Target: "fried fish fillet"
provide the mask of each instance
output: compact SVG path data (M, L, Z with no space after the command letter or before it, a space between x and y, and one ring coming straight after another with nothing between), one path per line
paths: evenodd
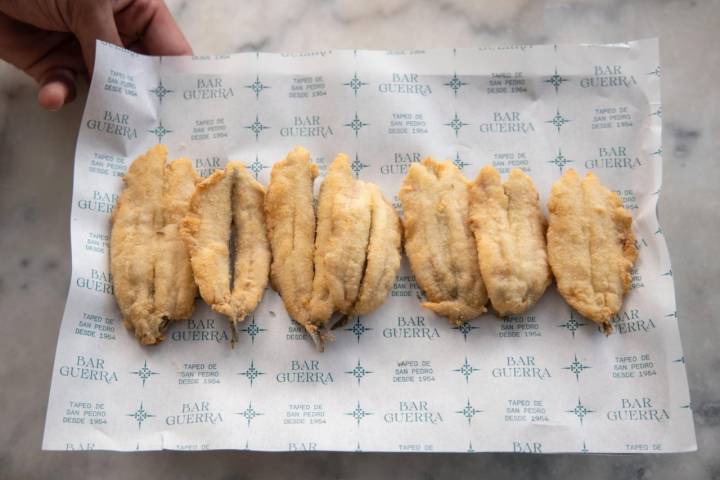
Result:
M316 221L313 196L313 183L318 174L317 166L310 161L310 153L302 147L296 147L281 161L273 165L265 203L268 236L272 252L272 262L270 274L273 288L279 293L291 318L303 325L317 343L317 328L310 320L309 302L311 298L314 272L313 261Z
M401 251L402 227L397 213L390 203L386 200L378 187L373 184L366 184L371 191L371 222L366 263L359 294L350 314L355 315L362 315L372 312L383 303L392 287L401 261Z
M182 223L181 233L189 249L192 268L202 298L214 310L227 316L233 325L233 336L237 324L256 308L266 287L270 262L270 251L266 233L264 213L264 188L248 174L243 164L239 162L230 162L224 170L219 170L197 185L190 202L190 208ZM230 259L231 235L233 227L235 233L234 260L234 276L230 275Z
M370 235L372 200L372 192L366 183L353 178L348 157L340 153L330 166L320 189L318 205L318 222L314 258L314 276L312 297L310 303L310 313L311 321L320 328L326 326L334 311L350 314L358 296L365 266Z
M166 166L167 148L158 144L136 159L130 166L124 178L125 187L111 218L112 223L110 253L110 266L113 279L114 291L126 327L133 330L142 344L156 344L162 340L164 328L168 321L187 319L192 313L197 289L192 274L187 250L179 237L178 223L188 209L189 199L199 178L188 159L179 159Z
M470 222L475 237L481 274L492 305L500 316L522 313L537 302L551 282L551 275L548 263L545 236L546 221L540 209L539 197L531 178L519 169L512 169L506 183L502 183L499 173L491 166L486 166L481 171L470 189Z
M230 299L230 241L232 221L232 176L227 169L217 170L198 185L191 199L189 211L182 223L181 233L189 249L194 276L203 300L214 309L222 308Z
M235 258L232 295L229 309L223 313L236 321L240 321L255 309L262 298L268 282L271 259L270 247L267 234L264 206L266 192L261 184L255 180L241 163L233 162L226 167L234 173L234 184L232 200L235 235Z
M186 158L179 158L166 166L163 187L163 202L164 226L157 240L157 253L155 261L155 307L163 317L175 319L186 319L192 315L197 289L192 271L188 249L180 235L180 224L189 207L189 201L200 178L195 171L190 160Z
M628 290L631 282L631 270L637 257L637 250L634 244L635 239L632 229L632 216L624 209L620 197L602 185L594 174L589 173L582 180L575 171L570 169L553 185L548 203L550 216L547 235L549 263L558 285L559 292L568 303L581 314L599 324L607 335L612 331L610 320L621 308L624 295Z
M400 263L401 227L397 213L384 197L377 186L353 178L348 157L341 153L333 161L321 186L316 217L313 202L313 183L318 171L307 150L297 147L283 160L273 166L266 202L267 223L273 259L271 277L273 286L280 294L291 317L306 328L319 350L323 350L333 314L338 311L346 316L370 313L383 302L391 288Z
M422 163L416 163L411 166L400 190L400 197L404 211L405 250L419 286L424 290L429 300L422 305L456 324L475 318L484 312L488 297L479 271L477 250L469 222L468 182L457 167L451 161L437 162L427 157Z

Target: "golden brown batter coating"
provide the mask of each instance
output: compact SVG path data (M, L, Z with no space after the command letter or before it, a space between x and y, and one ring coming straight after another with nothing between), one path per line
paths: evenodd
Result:
M589 172L583 180L571 168L553 185L548 205L550 215L547 235L549 263L557 282L559 292L568 303L581 314L601 325L606 334L612 331L610 320L621 308L624 295L628 290L631 282L631 270L637 257L637 250L634 244L635 238L631 228L632 216L624 209L620 198L601 184L595 175Z
M470 221L475 236L482 278L493 306L499 315L520 314L535 304L546 290L552 279L548 263L545 236L545 219L540 209L539 197L531 178L520 170L514 168L503 186L498 172L491 166L485 166L470 188Z
M163 187L163 196L164 226L157 240L157 253L155 263L155 308L164 317L174 319L185 319L190 317L193 311L197 288L193 275L188 250L180 234L180 224L189 207L189 201L200 178L196 173L190 160L186 158L179 158L166 166Z
M227 169L232 171L234 176L234 184L232 200L233 212L233 222L235 230L235 259L233 285L231 300L232 309L224 313L236 322L241 320L255 309L262 297L267 286L271 259L270 247L267 235L264 207L265 191L261 184L256 181L239 161L228 164Z
M313 182L318 173L307 150L297 147L282 161L274 165L266 201L267 223L273 257L271 272L273 286L280 294L291 317L305 327L318 348L322 350L327 339L332 337L329 331L333 313L340 312L346 316L370 313L383 302L391 288L400 263L401 233L399 218L391 205L385 199L377 186L353 178L348 157L340 153L330 166L321 186L317 211L317 233L315 211L313 207Z
M266 287L270 262L270 251L266 233L264 213L264 188L248 174L243 164L239 162L230 162L224 170L218 170L198 185L191 200L189 212L184 219L181 232L189 248L193 272L203 299L212 309L229 317L234 327L256 308ZM231 227L235 229L235 253L234 276L230 275Z
M330 166L321 187L318 205L318 224L315 246L313 292L310 304L311 321L319 327L324 327L336 310L349 315L357 299L364 270L370 234L372 194L367 184L353 178L348 157L340 153Z
M417 281L429 300L422 305L456 324L472 319L483 313L488 299L478 265L478 257L474 239L469 224L468 182L457 167L451 161L437 162L428 157L421 163L412 164L399 192L404 211L405 249Z
M178 222L188 207L190 196L199 179L188 159L176 160L166 167L167 147L158 144L132 163L124 178L125 186L112 217L110 263L115 295L126 327L133 330L142 344L156 344L162 340L164 328L169 320L180 320L188 318L192 313L197 289L191 274L187 250L178 237Z
M371 223L366 264L358 298L351 312L344 312L356 315L363 315L371 312L378 308L385 300L392 287L401 263L401 247L402 227L397 213L390 203L386 200L378 187L373 184L367 184L372 196Z
M313 260L316 221L315 216L313 194L313 183L318 174L317 166L311 162L309 152L303 148L297 147L289 153L285 159L273 165L265 205L268 236L272 252L271 280L273 287L281 296L290 317L305 327L316 340L316 327L310 322L309 303L311 297L314 271Z
M232 176L227 174L227 170L217 170L198 185L191 199L189 211L182 224L181 233L189 249L194 276L203 300L214 309L226 302L230 296L230 273L229 269L231 225L232 221L231 195L232 189Z

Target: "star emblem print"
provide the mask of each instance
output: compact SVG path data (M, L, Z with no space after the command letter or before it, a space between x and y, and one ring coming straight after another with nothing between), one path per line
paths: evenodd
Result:
M156 95L159 100L160 104L162 101L163 97L170 93L174 91L167 89L163 84L161 79L158 84L158 86L151 90L149 91L152 93Z
M464 322L460 324L452 327L451 328L460 332L463 336L465 341L466 341L468 336L471 332L473 330L479 327L477 327L468 322Z
M582 320L578 320L575 316L573 311L571 310L570 316L571 315L570 319L564 324L557 325L560 327L565 328L572 333L573 338L575 338L575 332L581 327L586 325Z
M263 171L261 170L266 169L270 167L266 165L259 161L258 155L256 153L256 157L254 161L250 164L248 168L252 171L254 175L257 181L259 174Z
M462 409L454 412L464 416L467 419L469 427L471 424L471 422L474 416L479 413L482 413L482 410L477 409L473 407L468 399L466 405Z
M251 89L256 95L256 99L259 99L259 96L261 92L265 89L267 89L271 88L271 87L262 83L259 78L259 75L257 75L256 80L252 83L248 85L245 85L245 88Z
M255 318L253 315L251 322L244 328L238 330L244 332L251 338L251 343L254 344L255 337L259 335L262 332L267 331L267 329L262 328L256 324Z
M250 130L255 134L256 141L258 140L260 133L261 133L265 130L271 128L259 122L259 117L256 113L256 118L254 122L248 126L243 127Z
M450 88L454 91L454 95L457 96L458 90L463 86L467 85L468 84L460 80L460 79L455 72L453 76L447 83L443 84L449 87Z
M583 420L588 414L594 413L594 410L591 410L584 406L578 397L578 403L574 408L570 410L566 410L567 413L571 413L575 415L579 420L582 426Z
M357 316L354 324L344 330L351 331L357 338L357 342L359 343L361 337L365 332L373 330L373 328L364 326L360 320L360 316Z
M143 387L145 386L146 380L150 379L152 375L157 375L158 373L151 370L147 365L147 361L145 361L143 367L135 371L129 373L139 376L137 377L142 380Z
M351 164L351 168L355 175L357 179L361 170L368 167L370 165L364 164L359 160L359 158L357 154L356 153L355 158Z
M550 120L546 121L546 123L550 123L556 127L558 132L559 133L560 133L561 127L566 124L570 122L570 120L561 115L558 108L558 110L556 110L556 115Z
M354 94L357 98L357 93L359 89L363 86L368 85L368 83L362 81L358 78L357 73L358 72L355 72L353 78L349 81L345 83L343 83L343 85L348 86L354 91Z
M353 120L352 120L348 123L347 123L343 125L349 127L355 132L356 138L358 135L358 133L363 127L371 125L368 123L362 122L359 118L357 113L356 113Z
M460 158L459 152L456 152L456 156L453 160L453 163L461 170L463 170L465 166L469 166L471 164L462 161L461 156Z
M467 357L465 357L464 364L457 368L452 371L457 372L464 376L466 380L466 383L469 383L469 378L473 372L480 371L468 363Z
M147 132L152 133L157 136L159 144L161 141L162 143L162 138L168 134L169 133L173 133L171 132L173 131L168 129L163 126L162 121L159 121L159 124L154 129L150 130Z
M548 162L555 165L559 168L560 172L561 174L562 172L564 167L569 163L573 163L573 161L566 158L562 153L560 149L559 149L557 154L553 159Z
M374 372L366 369L362 366L359 358L357 364L353 369L349 371L345 371L346 374L350 374L354 376L357 380L358 386L362 378L369 374L375 373Z
M463 126L468 126L469 124L461 121L461 120L456 113L453 118L447 123L443 125L451 127L454 131L456 136L458 136L460 131Z
M554 88L557 94L560 86L561 86L563 82L569 81L569 79L565 78L558 74L557 68L555 68L555 73L543 82L551 84Z
M249 427L251 423L256 417L264 415L263 413L256 411L252 406L251 401L248 406L245 410L236 413L237 415L241 415L246 419L248 427Z
M578 360L577 355L575 355L573 360L568 367L564 367L562 368L568 370L576 376L576 380L579 381L579 377L582 372L586 369L592 368L589 366L584 364Z
M140 405L134 412L127 414L127 416L134 418L138 425L138 429L140 429L143 422L144 422L150 418L155 417L155 415L149 413L144 409L142 401Z
M252 359L250 366L243 372L238 373L238 375L243 375L250 381L250 385L252 388L254 380L260 376L265 374L265 372L261 371L254 366L254 362Z
M372 413L365 410L361 407L359 401L358 402L356 408L350 412L346 412L345 415L352 416L356 421L359 427L361 420L370 415L372 415Z

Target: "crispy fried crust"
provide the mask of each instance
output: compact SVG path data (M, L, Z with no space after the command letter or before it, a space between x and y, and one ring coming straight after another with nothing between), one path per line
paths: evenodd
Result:
M371 214L371 192L366 183L358 181L353 178L348 157L340 153L330 166L321 187L318 205L318 225L315 246L313 292L310 304L311 321L320 327L325 326L335 310L349 315L357 299L364 270L370 234Z
M115 295L126 326L133 331L142 344L154 344L162 341L164 327L168 320L180 320L188 318L192 314L196 287L189 269L188 253L178 237L178 222L188 207L190 195L198 178L188 159L179 159L166 167L167 147L158 144L133 162L124 178L125 186L112 217L110 263Z
M520 170L514 168L503 186L498 172L491 166L485 166L470 188L470 222L475 236L481 273L493 306L500 316L522 313L537 302L551 282L551 275L548 263L545 236L545 219L540 209L538 194L531 178Z
M404 211L405 249L417 281L429 300L422 305L456 324L475 318L484 312L487 294L479 269L475 241L469 226L468 211L468 181L451 161L437 162L428 157L421 163L412 164L399 192Z
M553 185L548 205L550 215L547 235L549 264L557 281L559 292L568 303L582 315L600 324L606 333L612 332L610 320L621 308L624 295L628 290L631 282L631 270L637 257L637 250L634 244L635 238L631 229L632 217L624 208L618 195L604 187L591 172L583 180L571 168Z
M289 315L314 335L316 328L310 321L310 316L308 307L312 292L313 276L313 257L315 234L315 216L313 196L313 183L318 174L317 166L311 162L309 152L303 148L297 147L289 153L285 159L273 165L265 203L267 230L272 252L272 263L270 273L273 287L281 296Z
M197 289L193 275L188 250L180 235L180 224L189 207L189 201L200 178L195 171L190 160L186 158L180 158L166 166L163 187L163 200L164 226L157 240L157 248L155 264L155 307L162 317L174 319L186 319L192 315Z
M267 286L271 259L270 247L267 235L264 209L265 191L261 184L251 177L244 165L238 162L231 162L226 169L233 171L234 183L232 200L233 208L233 219L235 231L235 259L233 285L231 299L232 311L224 313L234 322L241 321L254 310L260 301Z
M401 261L401 236L402 229L400 220L395 210L385 198L379 188L373 184L367 184L372 196L371 217L371 223L366 264L358 298L350 313L354 315L362 315L372 312L383 303L392 287Z
M230 162L224 170L217 171L198 185L192 198L189 212L183 222L182 235L190 250L192 268L203 299L216 311L229 317L234 326L255 309L261 298L267 285L270 262L270 250L265 227L264 201L265 193L263 187L251 177L241 162ZM231 278L229 262L230 258L231 228L234 228L235 235L233 279Z
M401 227L397 214L376 186L353 178L348 157L340 153L330 166L320 189L317 213L317 223L313 203L313 182L318 173L307 150L297 147L282 161L274 165L266 199L267 226L273 257L271 276L273 286L280 294L291 317L304 326L319 349L323 349L325 340L330 337L329 324L335 311L347 315L367 314L377 308L387 296L400 265Z
M230 296L229 246L231 234L232 214L231 198L233 179L227 169L217 171L198 184L191 199L189 211L182 223L181 234L189 249L194 276L203 300L215 310L223 312L225 304L229 302Z

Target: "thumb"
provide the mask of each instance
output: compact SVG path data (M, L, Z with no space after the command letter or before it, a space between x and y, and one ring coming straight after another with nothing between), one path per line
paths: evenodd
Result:
M44 108L51 111L59 110L62 106L70 102L74 99L76 94L75 75L70 69L61 67L55 67L48 71L40 80L40 89L38 93L38 103Z

